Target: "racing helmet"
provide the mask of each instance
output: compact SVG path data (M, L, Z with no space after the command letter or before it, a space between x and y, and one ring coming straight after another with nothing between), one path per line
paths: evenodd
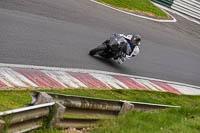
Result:
M135 34L137 35L133 35L131 39L131 42L136 45L140 45L141 37L139 34Z

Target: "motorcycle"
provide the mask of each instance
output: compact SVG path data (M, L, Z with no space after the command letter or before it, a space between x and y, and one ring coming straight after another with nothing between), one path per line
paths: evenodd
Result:
M102 44L91 50L90 49L89 55L94 56L94 55L98 55L104 58L109 59L114 59L117 63L121 64L124 62L119 62L120 60L118 59L124 59L120 57L124 57L127 56L123 54L122 49L122 44L127 42L125 38L118 35L119 34L114 34L111 38L103 42Z

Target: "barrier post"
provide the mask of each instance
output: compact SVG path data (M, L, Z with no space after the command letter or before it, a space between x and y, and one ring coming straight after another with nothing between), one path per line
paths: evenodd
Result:
M0 120L0 133L4 131L3 130L5 123L3 120Z

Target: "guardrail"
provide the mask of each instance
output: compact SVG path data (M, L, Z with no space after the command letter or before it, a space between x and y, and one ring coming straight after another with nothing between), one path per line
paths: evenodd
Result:
M152 1L167 7L170 8L171 8L172 5L174 0L150 0Z
M66 128L70 127L81 128L85 127L92 126L101 119L103 118L104 119L120 115L126 112L134 110L143 111L149 111L157 109L174 108L179 108L180 106L163 105L159 104L144 103L140 102L136 102L120 100L116 100L104 99L87 97L81 96L67 95L52 93L45 92L45 93L49 95L53 98L55 102L60 104L60 110L61 110L59 114L60 120L56 122L55 127L60 128ZM31 94L33 101L33 103L36 102L40 94L44 92L41 92L35 91L31 93ZM78 117L76 118L70 118L70 115L78 115ZM81 116L86 116L91 118L78 118ZM65 115L69 116L67 117L69 118L64 118ZM92 117L97 117L95 118Z
M21 133L25 132L42 127L42 126L47 125L52 126L58 128L67 128L72 127L77 128L81 128L93 126L101 119L108 119L111 117L117 116L123 114L128 111L138 110L141 111L147 111L156 109L173 108L178 108L181 106L177 106L154 104L128 101L116 100L112 100L96 98L69 95L65 95L53 93L37 92L32 92L31 94L32 98L32 102L31 106L23 108L2 112L0 112L0 132L5 131L5 130L9 133Z
M150 0L152 1L172 9L182 13L189 16L194 18L200 20L200 2L199 2L195 0Z
M57 128L68 128L70 127L81 128L93 126L95 124L101 119L107 119L124 113L128 111L132 111L134 109L134 105L132 104L128 104L127 102L123 101L118 101L101 99L85 97L68 95L65 95L53 93L45 93L52 97L55 102L57 103L58 109L57 117L59 118L53 125ZM41 94L44 94L44 92L32 92L31 95L33 100L32 104L38 103L38 101L43 101L45 100L40 100L41 96Z
M174 108L179 108L180 106L165 105L159 104L145 103L141 102L137 102L121 100L115 100L105 99L86 97L82 96L66 95L54 93L51 93L45 92L49 95L53 97L55 101L57 101L61 103L69 109L68 112L72 112L74 113L78 111L79 114L80 109L85 109L85 112L90 111L90 113L91 115L93 111L92 110L96 111L95 115L99 113L98 112L97 110L98 110L102 113L99 115L104 115L105 113L105 116L113 115L117 115L120 111L121 110L124 103L129 103L133 105L134 105L134 109L140 111L148 111L157 109ZM37 92L32 92L32 98L35 99L35 97L41 92L35 91ZM108 113L109 112L111 113Z
M0 119L2 119L0 125L0 132L16 133L21 133L25 132L42 127L43 126L43 122L46 117L48 117L51 111L51 109L54 105L55 104L53 101L52 103L48 103L37 105L34 106L17 109L3 112L0 112Z

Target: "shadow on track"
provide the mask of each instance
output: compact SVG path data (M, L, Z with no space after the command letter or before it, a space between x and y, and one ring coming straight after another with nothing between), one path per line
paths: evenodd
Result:
M122 65L118 64L111 59L106 59L102 57L98 56L89 56L100 62L110 67L112 67L112 69L118 70L119 73L129 73L129 69L127 68L122 64L120 64Z

